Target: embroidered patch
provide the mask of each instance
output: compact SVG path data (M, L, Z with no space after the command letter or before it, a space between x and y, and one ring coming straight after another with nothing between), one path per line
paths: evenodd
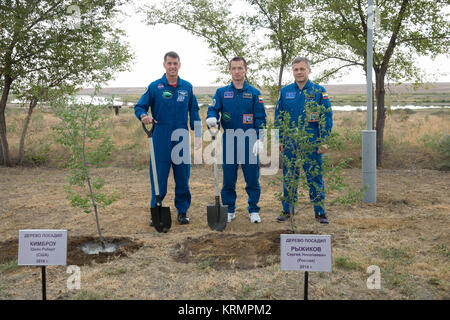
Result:
M234 92L232 91L225 91L224 94L224 98L227 99L232 99L234 96Z
M253 114L243 114L243 124L253 124Z
M215 107L216 103L216 99L212 99L210 106L213 107Z
M252 99L252 93L246 92L243 93L243 98L250 99Z
M326 93L323 94L323 99L329 99L328 94Z
M172 98L173 94L169 91L164 91L162 94L163 97L167 99L168 99Z
M296 92L286 92L285 98L288 99L295 99L296 95Z
M263 98L260 94L258 97L259 104L260 103L264 103Z
M309 122L317 122L319 121L319 117L318 112L311 112L309 115L308 123Z
M225 112L226 113L223 113L222 117L224 121L230 121L231 119L231 115L229 113Z
M179 89L178 94L177 102L183 102L188 95L188 92L185 90L180 90Z
M159 83L157 87L159 90L163 89L164 88L164 84L163 83Z

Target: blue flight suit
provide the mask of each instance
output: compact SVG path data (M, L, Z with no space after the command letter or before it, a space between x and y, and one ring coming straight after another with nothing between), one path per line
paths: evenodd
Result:
M195 137L201 137L201 122L197 100L193 93L192 85L188 82L178 77L178 81L176 87L169 85L165 73L162 78L151 83L134 108L135 115L140 120L142 115L147 113L151 105L151 115L156 121L153 137L156 164L161 201L163 200L167 192L167 183L170 167L172 167L175 183L175 198L174 202L179 214L186 214L191 202L191 195L189 190L190 160L190 155L184 155L189 161L173 161L172 156L172 149L179 143L187 143L189 138L188 123L188 116L191 130L195 130ZM181 137L180 141L171 141L172 133L178 129L185 129L185 133ZM151 207L153 208L156 203L155 191L153 185L153 174L150 166L151 194L152 192ZM178 155L183 159L183 149ZM194 126L195 121L199 122Z
M260 198L261 190L259 182L259 158L252 153L253 146L259 135L259 131L266 122L266 115L263 100L260 91L250 85L245 81L242 89L236 89L232 81L230 85L217 89L212 102L208 109L207 118L213 117L220 120L221 125L224 130L222 137L223 159L223 186L221 191L222 203L228 206L228 213L235 213L237 171L240 163L243 173L246 183L246 191L248 195L248 209L249 213L258 212L261 210L258 204Z
M321 85L314 84L309 79L301 91L296 82L286 86L281 89L280 96L276 106L275 115L275 123L286 111L290 116L291 126L297 127L300 120L300 127L304 125L307 133L311 135L308 141L315 145L319 145L321 141L329 135L333 126L331 105L326 91ZM306 174L307 180L309 187L309 196L314 205L314 211L316 216L325 214L325 210L323 204L325 197L325 192L322 174L322 154L317 154L318 147L313 150L306 151L306 160L303 165L303 169ZM322 112L312 114L305 110L305 104L309 102L313 105L315 101L320 107ZM284 146L283 153L289 160L293 160L292 150L295 146L288 144L288 146ZM283 212L290 213L290 207L288 202L282 201ZM284 180L283 189L284 197L288 197L287 184ZM283 177L285 178L288 171L287 167L283 164ZM295 175L300 175L299 170L296 170ZM280 131L280 135L284 134Z

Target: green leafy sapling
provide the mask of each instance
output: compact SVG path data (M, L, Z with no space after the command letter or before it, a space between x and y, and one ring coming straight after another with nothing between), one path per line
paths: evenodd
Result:
M52 99L51 106L56 115L61 121L61 125L57 126L53 128L57 138L57 142L68 150L69 158L67 165L71 173L68 186L64 187L72 206L81 208L87 213L94 212L97 229L102 246L105 247L105 242L100 227L98 211L99 207L104 208L120 198L120 195L116 192L109 195L102 191L105 185L105 180L101 177L94 177L91 171L92 168L98 168L105 164L106 161L110 159L114 148L114 144L104 128L108 127L104 123L109 120L104 116L107 111L107 104L95 103L95 96L92 97L90 103L84 103L76 102L74 97L60 96Z
M267 128L279 130L278 139L283 152L283 165L286 171L285 175L277 178L277 180L286 186L287 194L285 197L283 193L278 192L274 194L279 200L289 203L290 209L290 220L292 232L296 233L296 227L294 222L295 208L300 203L307 197L305 193L310 189L305 170L307 170L312 180L319 174L319 165L316 160L312 159L308 155L316 151L324 144L333 145L333 135L325 135L324 132L326 118L325 116L330 110L315 101L306 97L304 109L303 122L301 115L298 120L293 119L288 112L280 112L278 118L273 122L268 122ZM339 190L341 195L347 199L338 202L356 202L360 200L362 191L354 191L345 181L342 174L342 169L346 167L347 159L334 166L329 159L327 153L322 156L322 168L321 173L326 184L327 192L334 190ZM312 128L305 119L312 120L317 123L319 130L319 134L318 139L314 139L314 132ZM317 205L325 207L325 200L310 199ZM311 182L319 193L322 190L313 182ZM280 184L275 181L271 182L275 184ZM311 92L312 97L316 94ZM302 169L304 174L300 174ZM343 192L347 189L347 193Z

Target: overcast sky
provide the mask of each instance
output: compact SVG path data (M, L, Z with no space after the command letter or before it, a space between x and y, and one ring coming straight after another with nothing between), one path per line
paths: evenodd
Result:
M128 6L129 16L121 21L121 26L127 33L127 40L135 56L131 71L117 74L116 79L108 83L107 87L144 87L164 74L162 63L164 54L169 51L175 51L180 55L181 63L180 76L190 82L195 86L217 86L215 82L217 75L208 64L210 60L211 53L206 44L199 38L192 35L178 26L170 25L147 26L143 21L144 14L135 9L138 5ZM426 66L428 73L436 73L439 69L443 73L443 66L447 66L446 75L442 75L438 78L438 82L450 82L450 67L450 59L442 56L433 61L427 58L421 59L420 63ZM356 68L341 79L330 81L329 84L354 84L366 82L364 71L360 68ZM139 0L134 1L139 4ZM312 77L315 75L313 70ZM153 2L153 0L145 2Z

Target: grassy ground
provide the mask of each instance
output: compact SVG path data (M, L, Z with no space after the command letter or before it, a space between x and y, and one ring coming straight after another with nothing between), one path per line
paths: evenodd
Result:
M295 219L299 231L331 235L333 240L333 273L310 273L310 299L449 299L450 285L449 172L436 170L445 160L445 139L450 134L448 111L433 110L416 112L392 112L386 124L384 166L377 171L377 203L336 204L326 207L331 224L325 227L314 221L312 208L308 203ZM281 186L270 185L273 176L261 176L261 224L251 224L246 211L247 203L242 172L237 183L237 217L222 234L211 231L206 222L206 205L213 202L213 178L211 165L193 165L191 172L192 205L189 212L191 224L183 227L175 223L168 234L159 234L147 225L149 193L147 140L131 111L122 110L118 118L110 114L109 129L117 145L111 168L95 169L94 173L107 179L107 191L117 190L122 198L100 213L104 236L131 237L144 245L126 258L113 259L106 263L81 266L81 290L68 290L66 267L48 267L48 298L57 299L302 299L303 273L281 271L277 259L265 266L247 269L231 268L216 270L209 259L182 261L174 259L174 253L181 244L204 237L217 238L221 235L233 235L238 240L228 240L230 247L237 248L248 239L275 232L285 233L289 226L275 222L281 206L274 195ZM93 216L71 207L63 190L69 174L64 168L65 153L54 141L50 128L59 122L51 114L38 110L34 115L27 143L27 167L0 168L0 188L7 191L0 194L1 207L0 242L17 238L19 229L40 228L67 229L70 235L96 235ZM335 112L335 147L329 154L333 161L350 157L355 158L343 172L347 182L356 189L361 186L360 151L360 132L365 126L365 112ZM16 260L0 264L0 299L40 299L40 268L18 267ZM24 113L16 110L9 110L7 116L11 153L15 155ZM381 290L367 289L367 267L377 265L381 272ZM173 207L173 180L170 176L166 205ZM331 201L339 195L335 192L326 195ZM207 248L207 252L214 253L215 247Z

